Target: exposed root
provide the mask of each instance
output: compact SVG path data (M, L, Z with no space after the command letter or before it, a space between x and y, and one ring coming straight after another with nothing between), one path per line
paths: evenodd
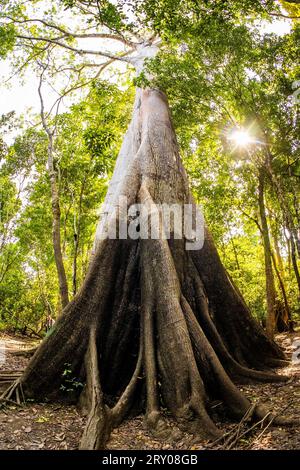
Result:
M266 364L270 367L278 368L287 367L290 363L290 361L286 359L270 358L266 358L265 360L265 364Z
M163 417L161 413L162 412L154 412L152 413L147 413L145 416L145 420L144 418L145 425L148 430L153 436L155 438L160 439L166 441L170 439L172 439L172 430Z
M22 384L19 378L13 382L4 393L0 396L0 400L3 401L13 401L17 404L20 405L25 403L26 401L25 396L23 390Z
M10 405L22 407L24 405L16 402L16 401L5 398L0 398L0 409L3 408L4 408Z
M81 439L79 448L83 450L90 450L103 449L108 439L110 432L110 413L104 402L103 395L100 382L97 351L96 338L96 328L94 324L91 328L89 345L86 362L87 376L87 385L86 385L90 399L90 410L86 425Z
M120 262L125 273L123 277L115 277L121 285L124 278L126 284L126 294L132 284L131 276L135 275L136 252L140 259L141 308L136 306L134 311L139 313L139 348L136 364L130 380L118 399L119 394L114 395L115 405L109 408L105 402L105 397L101 385L99 359L102 355L102 344L107 338L101 329L103 317L109 326L110 317L107 312L105 318L99 314L105 306L102 295L98 292L98 302L94 301L91 311L94 316L86 317L85 327L89 329L89 340L86 355L86 374L87 380L85 390L89 404L89 412L85 429L80 444L80 449L99 449L104 448L114 427L118 426L129 413L132 406L140 399L141 390L146 391L145 424L157 437L167 440L172 437L172 430L167 425L161 413L162 407L167 408L174 416L180 428L195 435L211 439L219 438L222 434L210 417L208 404L211 397L221 399L233 417L241 420L226 445L233 447L242 434L246 432L243 427L251 418L259 421L252 426L278 424L283 425L296 424L298 420L275 415L259 405L252 405L233 383L232 378L245 377L263 380L283 380L287 379L265 371L256 371L238 363L228 350L210 314L208 303L203 286L196 270L191 270L190 275L195 287L195 301L186 298L176 263L167 241L161 238L140 241L140 252L133 249L127 271ZM7 391L3 399L14 400L19 403L25 400L23 389L23 378L19 377ZM106 353L109 361L108 352L119 336L119 326L114 323ZM120 294L121 310L112 310L118 314L111 319L116 322L126 313L126 299ZM145 184L139 193L143 203L154 203ZM137 334L131 335L125 332L128 341L132 340L136 341ZM145 379L145 387L137 387L140 379ZM69 342L75 341L80 333L76 332ZM130 347L135 357L138 349ZM102 258L108 262L108 257L102 253ZM160 224L156 229L162 231ZM97 342L101 346L98 352ZM126 351L126 341L123 345ZM109 369L109 362L105 369ZM88 319L92 326L88 325Z
M131 379L115 406L111 410L104 402L104 398L101 386L99 373L98 356L96 343L97 335L95 326L92 326L90 334L90 339L86 362L87 376L86 392L88 400L91 404L86 426L80 444L80 449L89 450L104 449L108 440L112 429L120 424L132 405L134 398L134 394L140 376L143 356L143 338L141 337L140 342L139 353L135 369Z
M199 310L198 317L203 325L204 329L219 358L223 362L228 373L233 375L237 380L238 376L262 382L284 382L288 380L287 376L278 375L274 373L257 370L254 370L242 365L235 360L229 352L224 343L209 313L208 301L204 292L204 287L196 270L192 263L193 278L196 294L196 302ZM286 365L286 361L276 359L277 366L284 364Z
M38 346L30 349L26 349L12 352L11 354L14 356L19 356L30 357L34 355L38 348Z
M144 360L144 365L146 380L146 412L145 421L147 426L155 435L164 432L165 426L160 414L159 408L158 385L157 362L155 350L155 345L153 313L154 309L153 300L154 299L153 284L151 281L151 277L146 275L147 265L147 256L142 254L142 276L141 280L142 288L142 304L143 308L142 317L142 330L144 338L143 339L145 347Z
M1 371L0 374L0 383L6 382L8 381L12 382L18 379L22 375L23 371Z
M167 406L177 419L179 425L192 432L212 437L218 436L220 432L209 417L205 408L206 398L204 386L197 367L188 330L180 302L180 285L167 241L159 237L155 240L142 240L142 265L147 267L145 298L150 292L152 301L147 307L146 314L154 316L158 336L156 344L158 364L162 386L162 395ZM156 382L153 354L148 359L152 369L148 387L150 391L153 402L150 412L156 412L155 390ZM140 190L141 202L154 211L155 207L145 183ZM156 235L163 231L159 214L154 218L156 226L150 226ZM164 283L160 283L160 276L163 276Z
M116 427L121 423L133 404L134 399L134 395L138 382L138 380L142 378L141 373L143 357L144 349L144 343L142 333L140 339L139 353L136 366L134 372L130 381L114 407L111 409L112 427Z
M271 420L274 425L285 426L290 426L299 425L300 423L300 417L292 417L282 416L282 410L279 414L273 413L268 411L267 408L261 405L256 406L255 415L258 419L265 419L267 423Z
M204 245L202 249L190 253L199 276L203 283L206 295L209 300L209 308L213 315L213 320L229 352L239 364L259 370L263 370L281 365L276 359L286 360L285 355L281 349L274 341L270 340L252 316L241 295L231 281L221 261L211 236L208 230L206 230Z

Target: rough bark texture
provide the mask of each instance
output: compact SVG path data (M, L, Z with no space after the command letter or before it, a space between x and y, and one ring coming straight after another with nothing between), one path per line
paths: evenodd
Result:
M92 449L104 446L110 430L124 419L133 408L137 412L144 412L147 424L155 431L163 430L162 408L167 408L183 428L204 436L216 437L221 434L209 415L208 406L211 399L220 398L231 416L240 419L251 405L234 384L233 380L284 380L267 368L281 365L285 358L278 346L267 337L252 317L240 293L228 276L221 262L210 234L206 229L204 247L190 252L185 249L185 240L165 239L112 240L101 237L105 227L112 223L111 215L118 204L118 195L128 196L129 203L140 202L146 206L154 204L159 213L158 203L192 203L187 178L182 165L165 95L157 89L137 90L132 122L123 143L106 199L107 209L98 227L93 256L85 282L76 296L68 305L54 327L53 333L44 340L19 381L25 394L32 397L56 397L63 380L63 373L67 363L74 376L87 383L83 392L90 414L80 447ZM155 232L162 230L161 220L157 218L152 227ZM257 407L255 415L265 415L265 410Z

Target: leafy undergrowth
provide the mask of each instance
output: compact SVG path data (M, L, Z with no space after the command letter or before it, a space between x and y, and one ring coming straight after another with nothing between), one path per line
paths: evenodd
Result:
M19 407L12 405L0 410L0 449L54 449L77 449L83 428L85 419L75 407L59 404L30 402L25 406ZM135 417L125 422L117 429L113 431L108 445L108 449L176 449L185 449L200 450L208 448L224 448L224 443L228 438L213 445L188 434L180 432L170 418L166 418L166 422L172 431L170 440L161 440L153 437L144 427L142 417ZM300 416L300 365L292 365L278 372L291 376L289 382L282 384L269 384L241 385L240 387L250 399L266 405L271 411L280 413L283 409L286 416ZM253 424L244 424L239 432L239 440L232 439L225 447L236 449L300 449L300 434L297 427L268 427L264 424L260 424L250 432L245 433ZM0 372L6 370L22 370L29 359L19 356L13 356L12 352L18 349L33 347L27 339L3 335L0 340L6 344L6 361L0 365ZM300 337L300 333L278 335L277 339L291 356L296 339ZM236 428L236 423L228 422L225 417L218 425L230 437ZM216 403L213 407L213 413L222 408L222 404Z

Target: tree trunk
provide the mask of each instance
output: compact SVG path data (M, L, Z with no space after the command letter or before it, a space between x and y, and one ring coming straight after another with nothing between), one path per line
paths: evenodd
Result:
M289 303L285 285L285 276L283 263L276 231L274 231L273 236L275 251L275 253L272 252L272 259L274 268L278 281L281 291L284 304L284 307L280 309L279 315L277 317L276 327L279 332L287 331L294 332L292 314Z
M300 295L300 275L297 260L296 250L295 246L295 242L294 237L292 232L290 230L290 237L291 255L292 263L296 279L299 292L299 297Z
M81 184L78 205L78 213L76 213L76 202L73 196L73 208L74 212L73 221L73 225L74 233L73 232L74 241L73 267L72 281L73 289L73 296L75 296L77 292L78 279L77 278L77 270L78 272L77 266L78 260L79 244L81 232L81 226L82 206L85 187L87 175L85 175Z
M273 270L272 265L272 253L268 226L265 207L264 196L264 184L265 176L262 168L259 171L259 207L261 222L262 234L264 249L265 266L266 288L267 312L266 327L267 333L270 338L273 338L276 326L276 294Z
M276 315L276 323L275 327L278 332L288 331L293 332L293 323L292 316L289 304L285 287L282 276L277 266L276 259L272 251L271 254L274 268L278 281L282 295L283 303L279 298L277 302Z
M61 246L61 216L59 194L57 186L56 175L53 159L53 137L49 135L48 156L48 169L51 187L52 211L52 234L54 255L58 277L62 307L65 308L69 301L67 280L63 260Z
M38 90L41 106L41 115L42 125L48 137L48 154L47 167L50 181L52 212L52 238L53 242L54 256L58 278L62 308L66 307L69 301L68 286L62 253L61 242L61 217L59 191L57 184L57 176L55 168L53 154L54 154L53 141L53 133L47 124L47 121L45 116L44 103L42 93L42 86L45 69L44 68L40 76L40 80Z
M194 204L189 189L187 177L182 164L165 94L156 89L138 89L136 97L132 121L124 139L105 201L105 209L97 230L93 255L84 284L56 323L53 332L42 343L15 388L21 385L26 396L54 398L59 393L66 362L74 377L87 384L83 393L90 413L80 447L93 449L105 445L110 430L124 419L132 408L145 413L147 425L156 432L164 431L163 409L168 408L182 428L213 439L221 434L209 414L209 401L220 398L231 416L240 419L250 407L250 403L231 380L286 380L266 369L284 364L285 357L280 348L270 340L252 317L243 299L230 280L221 262L212 239L206 228L203 248L186 250L186 239L177 239L173 229L169 240L164 237L164 228L160 216L161 204ZM137 201L154 212L151 222L152 238L123 239L119 236L115 240L103 235L106 229L113 227L115 211L119 204L118 196L127 196L129 206ZM258 405L255 409L255 416L264 416L267 412ZM123 221L118 218L119 229ZM284 418L274 420L285 423Z
M74 205L73 227L74 231L73 232L73 251L74 249L73 258L73 265L72 278L73 296L75 296L77 291L77 268L78 254L79 247L80 225L80 213L79 211L78 217L78 221L77 223L76 216L76 212L75 203Z
M275 258L276 265L278 265L278 269L283 280L284 276L284 269L283 262L280 250L278 238L277 234L274 230L273 236L275 252L276 257Z

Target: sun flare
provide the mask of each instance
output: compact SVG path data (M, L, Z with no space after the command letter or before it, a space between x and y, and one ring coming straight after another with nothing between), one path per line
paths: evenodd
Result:
M252 143L253 143L253 138L249 133L247 130L238 129L231 132L228 138L228 140L232 141L236 146L241 147L245 147Z

